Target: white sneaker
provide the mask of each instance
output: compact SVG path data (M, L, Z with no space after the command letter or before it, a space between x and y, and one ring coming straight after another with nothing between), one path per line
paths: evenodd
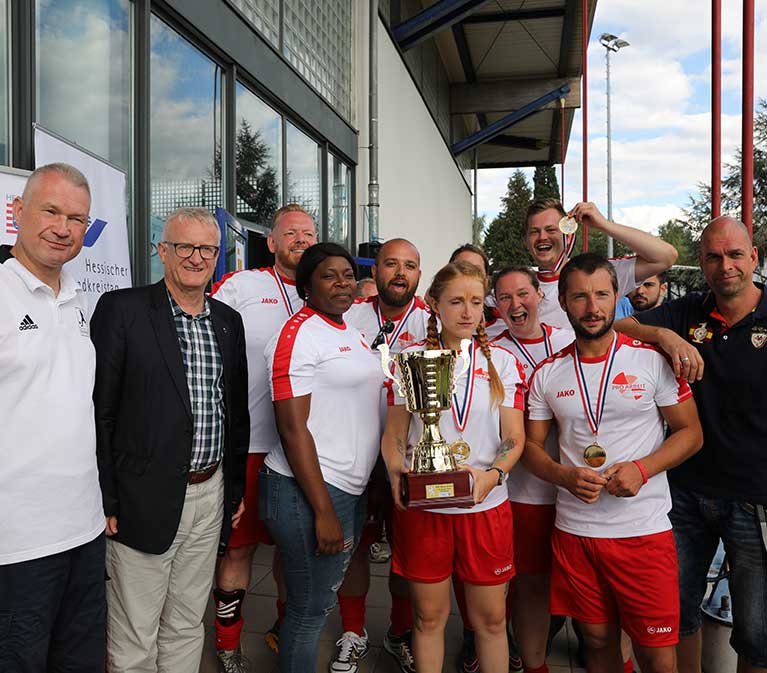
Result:
M329 662L329 673L356 673L359 669L359 659L363 658L367 653L369 648L367 631L363 630L362 636L350 631L344 632L340 639L336 643L338 650L335 657Z

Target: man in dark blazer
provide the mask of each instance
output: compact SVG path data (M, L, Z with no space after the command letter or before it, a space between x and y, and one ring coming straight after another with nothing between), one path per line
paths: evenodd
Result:
M241 316L228 306L204 295L219 253L220 230L208 210L183 207L168 217L158 251L165 268L165 278L154 285L110 292L100 298L90 325L97 361L94 397L96 415L98 460L107 531L108 660L111 673L158 670L197 673L204 639L202 620L212 582L217 551L223 550L241 515L249 437L245 341Z

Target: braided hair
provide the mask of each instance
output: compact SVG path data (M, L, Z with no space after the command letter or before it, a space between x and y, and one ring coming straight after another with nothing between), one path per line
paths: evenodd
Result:
M479 268L472 264L460 261L456 261L446 265L435 274L427 294L436 305L449 282L461 277L473 278L481 282L483 286L483 297L487 289L487 278ZM490 382L491 402L495 405L500 405L505 397L505 390L501 379L492 361L489 339L484 326L484 321L480 321L476 329L477 342L481 351L487 360ZM427 349L440 349L436 312L432 311L428 321L426 343Z

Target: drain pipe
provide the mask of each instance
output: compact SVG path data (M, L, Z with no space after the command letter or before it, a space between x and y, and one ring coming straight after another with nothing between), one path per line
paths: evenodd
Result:
M370 243L379 240L379 212L380 207L379 196L378 167L378 26L378 0L369 0L369 7L369 163L368 204L369 237Z

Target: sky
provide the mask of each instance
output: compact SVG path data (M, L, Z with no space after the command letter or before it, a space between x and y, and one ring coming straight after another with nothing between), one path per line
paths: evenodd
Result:
M705 0L599 0L588 49L589 95L589 141L588 145L589 197L606 215L606 130L605 49L599 43L599 36L607 31L629 42L630 46L611 56L611 101L613 197L613 216L616 221L653 232L670 218L679 217L700 182L710 182L711 166L711 3ZM722 162L731 162L741 138L742 1L724 0L722 9ZM581 197L582 119L579 109L575 114L565 165L565 208L571 208ZM512 169L489 169L478 172L478 210L490 222L498 212ZM755 99L767 98L767 9L763 3L756 3L755 32Z

